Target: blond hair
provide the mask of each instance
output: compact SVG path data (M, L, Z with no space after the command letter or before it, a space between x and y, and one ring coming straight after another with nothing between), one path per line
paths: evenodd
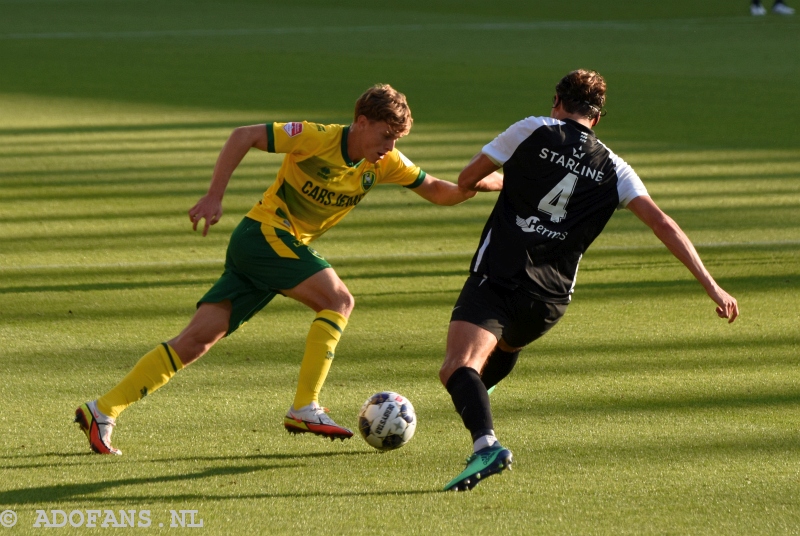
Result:
M376 84L365 91L357 100L355 106L354 118L357 120L359 116L363 115L371 121L385 121L394 132L399 135L407 134L411 128L413 120L405 95L399 92L387 84Z

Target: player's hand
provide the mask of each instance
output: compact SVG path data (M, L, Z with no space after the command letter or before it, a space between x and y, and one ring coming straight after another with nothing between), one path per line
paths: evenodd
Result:
M716 311L719 317L728 319L728 323L732 323L739 315L739 311L738 304L735 298L734 298L721 288L717 287L713 292L709 293L710 297L718 304Z
M473 190L469 190L465 188L463 188L459 186L458 189L459 194L466 200L473 198L477 193L477 191Z
M199 222L204 219L205 223L202 232L202 236L206 236L210 226L215 224L221 219L223 212L221 200L207 195L201 198L189 211L188 214L193 225L193 230L197 230Z

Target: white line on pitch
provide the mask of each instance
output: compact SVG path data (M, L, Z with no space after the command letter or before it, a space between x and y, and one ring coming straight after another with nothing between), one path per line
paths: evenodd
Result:
M291 35L296 34L307 35L358 33L380 33L390 31L408 31L415 32L438 31L515 31L593 29L636 31L642 31L667 26L672 29L679 27L695 27L702 24L725 22L740 22L735 18L730 19L685 19L642 21L543 21L523 23L459 23L351 26L251 28L227 29L148 30L104 32L60 32L16 33L0 34L0 39L12 40L33 39L140 39L164 37L226 37L264 35Z
M44 264L32 265L0 266L0 272L35 270L55 270L121 268L133 268L185 266L223 265L223 259L196 259L183 261L116 262L85 264ZM400 253L376 255L371 254L359 255L334 255L325 257L332 261L345 262L353 260L374 260L404 258L410 259L421 258L419 259L452 256L469 256L473 254L474 250L464 251L430 252L426 253ZM746 247L781 246L789 246L800 245L800 240L787 240L783 241L716 242L694 244L699 248ZM657 249L665 248L661 244L626 246L593 246L590 250L629 251Z

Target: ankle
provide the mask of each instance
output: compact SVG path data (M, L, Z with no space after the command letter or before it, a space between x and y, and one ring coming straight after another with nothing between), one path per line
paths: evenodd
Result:
M475 440L473 446L474 452L477 452L485 448L490 447L498 443L498 439L494 436L493 432L490 434L484 435L480 437Z

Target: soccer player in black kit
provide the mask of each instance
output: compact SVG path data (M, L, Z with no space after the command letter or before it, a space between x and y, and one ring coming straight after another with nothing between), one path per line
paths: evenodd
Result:
M692 243L676 223L658 208L633 169L596 138L592 129L600 119L605 102L606 82L598 72L578 69L565 76L557 85L550 117L530 117L516 123L484 147L461 172L458 181L460 187L477 191L500 191L497 202L485 226L465 284L453 310L448 331L446 357L439 375L472 437L474 453L467 459L467 468L445 486L445 490L469 490L486 477L510 467L513 455L495 438L488 391L512 371L521 349L547 332L563 316L571 298L580 259L617 209L627 208L643 221L701 284L715 304L718 316L733 322L738 315L737 300L720 288L705 268Z

